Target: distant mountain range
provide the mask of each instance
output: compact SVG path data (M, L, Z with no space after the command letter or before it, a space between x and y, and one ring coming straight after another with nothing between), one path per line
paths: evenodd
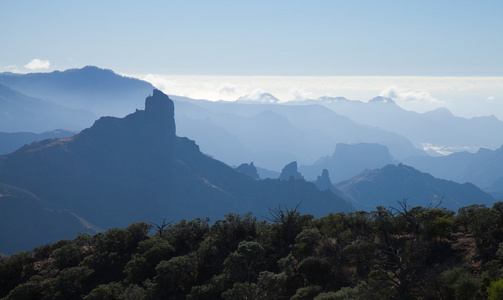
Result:
M484 204L491 207L495 201L493 197L472 184L468 183L461 184L451 181L436 178L427 173L423 173L409 166L399 164L397 165L388 165L382 168L373 170L367 170L349 180L344 181L336 184L336 187L352 197L356 201L352 204L358 209L366 210L373 209L377 206L391 207L397 207L397 202L407 198L408 202L411 206L421 206L425 207L431 204L435 206L442 200L441 206L451 210L456 211L461 207L468 206L472 204Z
M243 214L249 211L262 218L269 215L269 208L276 208L282 204L292 208L301 203L301 212L321 216L331 212L354 210L351 205L330 191L320 192L314 184L303 180L257 180L201 153L194 141L175 136L174 103L160 91L154 90L153 94L145 100L145 110L138 110L124 118L102 117L91 127L69 138L44 140L27 145L12 153L0 157L0 182L29 191L53 207L70 212L102 228L125 226L136 221L158 222L163 218L170 220L191 219L197 217L209 217L214 220L231 212Z
M472 182L478 186L492 190L496 189L503 192L503 185L496 184L503 179L503 146L495 150L481 149L475 153L463 152L454 153L447 156L437 157L412 157L404 160L404 162L431 174L436 177L448 179L460 182Z
M404 137L397 134L374 127L358 124L320 105L308 105L304 106L277 104L266 104L251 102L230 102L220 101L214 102L173 96L177 110L176 118L180 135L186 136L199 142L202 151L231 165L238 165L247 161L253 161L257 166L276 171L280 170L283 166L292 161L298 161L300 165L312 164L321 157L333 152L336 143L356 143L365 142L386 145L393 156L399 159L411 156L426 155L423 151L413 147L411 142Z
M97 117L92 113L83 109L71 109L53 102L25 95L15 90L0 83L0 132L31 132L40 133L46 131L62 128L69 130L80 130L86 126L90 126Z
M62 106L75 109L84 109L93 113L97 116L116 116L121 117L135 110L143 107L142 98L155 88L149 83L138 79L116 75L113 71L90 66L79 69L70 69L63 71L56 71L49 73L34 73L24 74L0 73L0 83L26 95L43 99ZM72 129L60 126L49 129L63 128ZM0 126L0 131L4 131Z
M337 182L342 181L350 178L358 174L367 169L373 169L380 168L389 164L398 163L390 154L387 147L382 145L369 143L347 144L338 143L332 156L326 156L321 158L311 165L306 165L298 167L300 171L308 180L313 180L322 173L322 170L327 169L331 175L332 181Z
M479 147L493 149L500 147L503 143L503 122L494 116L467 118L455 116L446 108L440 108L424 113L419 113L402 109L391 98L377 97L367 102L346 99L341 97L337 98L323 97L318 99L290 103L305 105L319 104L329 108L338 114L343 115L360 124L379 127L384 130L391 131L406 137L417 147L425 148L432 154L444 154L466 150L476 151Z

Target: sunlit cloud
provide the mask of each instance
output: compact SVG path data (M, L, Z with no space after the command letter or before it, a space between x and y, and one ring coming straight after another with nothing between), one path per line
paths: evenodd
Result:
M243 96L237 99L237 101L249 102L270 103L275 103L279 102L279 99L272 95L273 94L268 93L263 90L259 88L253 90L251 94Z
M290 96L291 99L295 101L302 101L308 99L312 96L312 93L308 92L301 88L293 88L289 90Z
M407 102L420 102L439 103L443 102L431 96L428 92L424 91L403 91L394 86L391 86L380 92L379 96L390 98L396 100Z
M26 69L33 70L44 70L49 69L50 65L50 61L48 60L34 59L24 66Z
M402 108L419 112L424 112L441 107L446 107L455 115L468 117L488 115L494 115L503 120L503 102L496 101L503 98L503 77L452 77L348 76L305 77L283 76L205 76L148 74L146 75L128 75L148 81L169 95L176 95L197 99L234 101L241 96L256 94L258 88L264 93L270 93L282 102L294 100L315 99L325 96L334 97L343 97L353 100L367 101L379 95L392 98Z

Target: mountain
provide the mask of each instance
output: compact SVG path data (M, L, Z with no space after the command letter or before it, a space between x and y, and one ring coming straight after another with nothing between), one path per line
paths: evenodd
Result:
M51 138L62 138L69 137L75 134L76 132L64 130L53 130L40 133L24 132L20 132L10 133L0 132L0 155L10 153L14 151L22 146L26 144L30 144L31 142L38 141Z
M313 182L317 187L320 191L330 190L331 191L345 200L350 203L357 203L357 201L351 196L347 194L341 190L335 187L330 178L329 172L327 169L323 169L321 175L317 177L316 181Z
M281 173L279 177L280 180L292 180L290 179L297 180L304 180L304 178L302 174L297 171L297 162L295 161L288 164L283 168Z
M244 161L249 161L253 160L256 165L271 170L280 170L283 166L292 161L297 161L301 165L311 164L321 157L333 152L336 143L377 143L387 146L392 155L398 159L415 155L426 155L423 151L413 147L411 142L404 137L397 134L372 127L355 123L348 118L340 115L321 105L309 105L301 106L297 105L252 103L196 100L182 97L173 96L177 110L176 118L180 136L186 136L199 142L202 150L211 155L231 165L237 165ZM230 151L227 147L228 142L233 147L244 147L247 151ZM211 132L204 127L210 126L215 130ZM199 120L199 124L195 124L194 120Z
M492 150L481 148L475 153L463 152L453 153L449 155L438 157L410 157L403 162L430 174L436 177L452 180L459 182L471 182L483 188L492 186L491 189L495 188L494 184L496 180L503 177L503 145L496 150ZM500 190L503 190L503 186L500 186Z
M246 164L246 163L239 165L241 166L236 167L236 170L248 175L253 178L258 179L259 179L259 175L255 166L253 162L249 163L251 164Z
M390 155L387 147L377 144L370 143L346 144L338 143L332 156L326 156L321 158L311 165L299 167L300 171L309 179L313 179L325 169L329 171L334 181L337 182L348 179L367 169L373 169L380 168L388 164L396 163L396 160Z
M71 69L63 71L56 71L49 73L34 73L24 74L0 73L0 83L29 96L43 99L69 108L89 110L98 116L123 116L135 109L143 108L141 99L154 88L151 84L140 80L119 75L110 70L103 69L92 66L87 66L80 69ZM70 129L63 126L50 128L50 129L61 128Z
M345 116L358 123L370 126L375 126L388 131L395 132L410 139L415 147L421 147L436 155L468 150L475 151L479 148L485 148L494 149L503 144L503 122L493 116L466 118L455 116L446 108L439 108L435 110L423 113L404 110L389 98L377 97L365 102L340 98L323 97L316 100L309 100L304 103L300 102L294 103L304 105L321 104L339 114Z
M320 192L314 184L301 180L257 180L201 153L194 141L175 136L174 103L162 92L154 90L153 95L145 99L145 110L139 110L123 118L103 117L96 121L93 126L69 138L44 140L27 145L10 154L0 157L0 181L28 190L56 207L68 210L103 228L127 225L135 221L146 221L157 222L164 217L170 220L190 219L200 217L220 218L230 212L243 214L250 211L259 216L269 216L268 208L286 205L293 208L302 201L301 211L320 216L329 212L352 210L352 206L331 192Z
M33 194L25 190L5 184L0 183L0 254L4 254L8 255L16 252L29 250L34 247L56 241L65 238L69 239L74 238L78 232L94 234L102 230L101 229L87 222L78 216L68 211L64 210L55 209L50 205Z
M91 125L96 116L90 112L82 109L71 109L55 103L26 95L4 85L0 84L0 132L17 132L21 131L34 132L38 133L59 128L64 128L70 130L79 130L87 126Z
M373 209L377 206L397 206L397 202L408 197L410 205L427 207L429 204L436 205L443 198L441 206L456 211L461 207L468 206L472 204L484 204L491 207L495 199L471 183L460 184L455 182L436 178L427 173L423 173L409 166L399 164L397 165L388 165L380 169L371 170L367 170L349 180L344 181L336 184L336 187L354 198L358 202L353 204L356 208L366 210Z

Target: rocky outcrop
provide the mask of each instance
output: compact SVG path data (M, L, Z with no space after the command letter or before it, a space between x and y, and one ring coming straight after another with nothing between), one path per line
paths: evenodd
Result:
M294 161L288 164L283 168L279 178L281 180L290 180L290 178L297 180L304 180L304 178L301 173L300 174L297 170L297 163L298 162Z
M236 170L248 175L253 178L258 179L259 179L259 175L255 166L253 162L252 162L249 164L244 163L237 167Z

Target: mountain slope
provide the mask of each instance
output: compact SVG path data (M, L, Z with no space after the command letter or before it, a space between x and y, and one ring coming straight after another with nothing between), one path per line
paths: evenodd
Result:
M301 180L256 180L232 168L201 153L193 141L175 136L174 108L172 101L160 91L154 90L154 94L145 100L145 110L138 110L124 118L102 117L93 126L70 138L45 140L25 146L13 153L0 157L0 181L29 190L58 207L69 209L101 227L124 226L135 221L145 220L155 222L162 218L175 220L209 216L213 219L218 218L229 212L244 213L251 211L258 216L268 216L268 208L286 205L293 207L302 201L301 211L321 216L332 211L345 211L353 209L348 203L330 192L319 192L315 185Z
M91 124L96 117L89 111L78 109L71 109L48 101L33 97L27 96L0 83L0 132L17 132L21 131L36 132L40 132L63 128L70 130L79 130Z
M69 137L75 134L75 132L64 130L53 130L49 131L37 134L38 133L26 132L20 132L10 133L0 132L0 155L10 153L16 150L22 146L30 143L35 141L39 141L44 139L55 138L60 138Z
M11 254L16 252L29 250L34 247L59 240L65 238L74 238L78 232L94 234L101 230L98 227L94 226L71 212L63 210L55 209L28 191L8 185L0 183L0 253L7 254Z
M121 76L116 74L110 70L102 69L92 66L87 66L80 69L70 69L63 71L56 71L49 73L34 73L24 74L0 73L0 84L3 84L30 96L49 100L60 105L67 107L92 111L96 116L123 116L135 109L142 108L143 102L140 100L154 88L151 84L137 79ZM60 128L62 127L56 127L50 129Z
M351 145L338 143L332 156L326 156L321 158L312 165L302 166L298 169L309 179L313 179L325 169L329 171L334 182L337 182L348 179L367 169L371 169L380 168L388 164L396 163L395 159L390 155L387 147L378 144L364 143L353 144Z
M463 152L453 153L447 156L435 157L410 157L403 162L429 173L437 177L452 180L459 182L471 182L483 188L491 186L494 188L494 184L498 179L503 178L503 145L495 150L491 150L482 148L475 153ZM503 191L503 185L499 189Z
M365 171L349 180L338 183L336 187L353 197L359 203L353 203L357 208L364 209L374 208L377 206L396 206L396 202L408 197L410 205L427 207L430 203L435 205L442 199L442 206L455 211L459 208L473 204L485 204L491 207L495 200L488 194L484 192L474 185L470 183L459 184L454 182L436 178L426 173L422 173L414 168L401 164L396 165L388 165L380 169L370 170Z
M337 113L348 117L358 123L377 127L400 134L411 140L416 147L426 147L433 146L441 149L438 151L456 152L471 149L485 148L494 149L503 144L503 138L500 134L503 130L503 122L493 116L466 118L454 116L446 107L423 113L404 110L391 99L382 97L377 97L365 103L360 101L353 101L342 98L333 98L325 97L317 100L311 100L306 102L321 104L331 109ZM432 155L435 150L431 149Z

